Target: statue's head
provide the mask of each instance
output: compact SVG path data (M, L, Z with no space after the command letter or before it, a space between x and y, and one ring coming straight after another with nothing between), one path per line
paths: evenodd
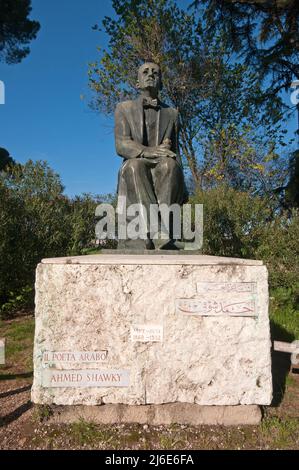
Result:
M160 66L153 62L146 62L142 64L138 70L137 88L141 90L151 89L152 88L156 90L157 92L162 89L162 79Z

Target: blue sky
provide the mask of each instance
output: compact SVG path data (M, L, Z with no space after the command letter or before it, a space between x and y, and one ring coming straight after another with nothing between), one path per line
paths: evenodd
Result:
M96 23L100 24L104 16L113 16L114 11L109 0L32 0L32 18L41 22L41 29L36 40L31 43L31 53L21 64L13 65L0 64L0 80L4 81L6 88L6 104L0 106L0 146L7 148L16 160L23 163L30 158L34 160L47 160L50 166L60 174L67 194L72 195L88 192L96 194L103 194L115 191L118 170L122 160L115 155L113 131L113 119L96 114L89 109L88 103L90 95L87 76L88 64L97 57L96 46L107 46L107 38L104 33L92 31L92 26ZM292 132L295 128L295 116L288 125ZM190 3L181 0L180 5ZM81 94L85 96L84 100L80 99Z
M95 32L91 28L95 23L99 23L104 16L113 14L110 0L33 0L31 17L41 22L41 29L36 40L31 43L31 54L19 65L10 65L0 64L0 78L6 85L6 104L0 106L0 146L5 147L17 161L24 162L29 158L47 160L50 166L59 173L66 188L66 193L72 195L87 192L102 194L115 191L118 170L121 160L114 152L113 121L91 111L88 106L88 99L82 100L80 96L89 94L87 77L88 63L97 57L96 46L106 46L106 38L104 33Z

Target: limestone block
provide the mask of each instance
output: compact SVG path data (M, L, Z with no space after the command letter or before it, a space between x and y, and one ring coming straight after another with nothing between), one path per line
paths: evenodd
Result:
M267 405L271 403L272 391L267 269L260 261L194 255L162 256L132 255L128 256L116 254L49 259L38 265L36 279L36 324L34 354L34 382L32 390L32 402L43 404L75 405L125 404L134 405L181 403L204 405ZM107 351L104 361L89 359L81 362L79 352ZM76 353L72 356L59 356L50 363L45 360L45 353L61 352Z

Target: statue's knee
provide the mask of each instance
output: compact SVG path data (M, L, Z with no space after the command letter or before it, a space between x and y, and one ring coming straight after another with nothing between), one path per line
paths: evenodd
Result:
M177 169L177 163L175 159L169 157L165 157L161 162L160 166L164 171L171 172Z
M134 173L141 170L140 169L143 165L144 162L141 159L133 158L126 161L122 169L122 174L133 173Z

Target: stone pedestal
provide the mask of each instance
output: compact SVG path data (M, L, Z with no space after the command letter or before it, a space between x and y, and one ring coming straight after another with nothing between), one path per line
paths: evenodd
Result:
M32 390L33 403L64 405L98 405L102 404L153 405L176 403L204 405L270 405L272 395L267 270L260 261L193 255L122 255L116 254L49 259L43 260L37 269L36 286L36 324L34 354L34 382Z

